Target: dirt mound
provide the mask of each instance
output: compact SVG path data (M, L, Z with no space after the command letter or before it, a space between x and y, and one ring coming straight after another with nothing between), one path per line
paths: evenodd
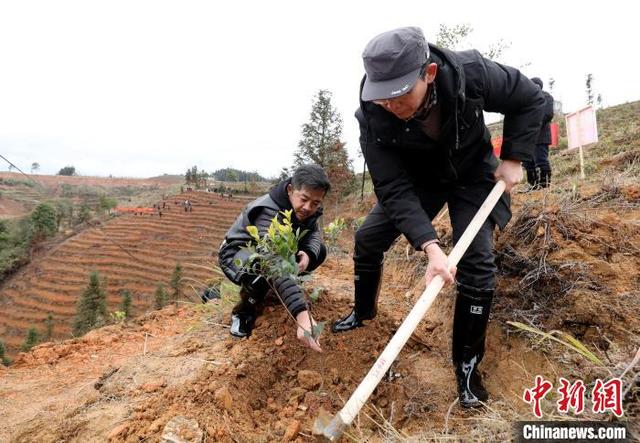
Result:
M504 296L495 315L504 320L514 316L535 326L556 329L567 329L580 339L584 338L606 351L609 347L608 336L629 344L633 342L627 333L640 334L640 324L630 313L640 310L640 276L637 271L640 267L640 227L637 222L640 212L640 206L624 192L604 188L592 194L581 198L545 196L542 200L526 202L516 216L507 232L500 236L496 248L498 252L498 265L504 278L499 281Z

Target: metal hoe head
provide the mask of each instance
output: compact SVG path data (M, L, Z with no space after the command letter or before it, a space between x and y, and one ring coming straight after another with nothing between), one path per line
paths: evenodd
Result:
M347 425L341 418L339 414L332 416L322 408L319 409L318 416L314 423L312 431L314 435L316 435L324 437L324 441L335 442L341 437Z

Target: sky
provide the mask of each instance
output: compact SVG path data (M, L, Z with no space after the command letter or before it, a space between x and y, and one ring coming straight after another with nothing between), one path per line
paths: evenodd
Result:
M511 44L499 61L520 68L526 75L555 80L553 94L567 113L586 105L585 78L593 73L595 92L601 94L605 106L640 100L638 19L640 6L631 1L485 1L481 2L367 1L170 1L156 0L64 1L0 0L0 153L27 173L36 161L42 174L55 174L60 168L72 164L81 175L141 177L183 173L193 165L210 172L227 166L274 176L291 163L301 135L301 126L308 121L314 95L321 89L331 90L333 103L344 120L343 138L357 171L362 169L362 159L358 157L358 128L353 114L358 105L358 90L363 71L361 53L367 42L377 34L401 26L420 26L428 39L434 41L439 25L469 24L474 30L464 48L484 50L501 39Z

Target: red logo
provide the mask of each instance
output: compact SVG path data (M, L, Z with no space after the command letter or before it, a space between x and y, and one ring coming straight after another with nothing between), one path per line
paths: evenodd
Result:
M552 388L552 383L543 379L543 377L537 374L535 381L535 385L533 388L525 390L523 396L523 400L528 403L533 403L533 412L536 417L541 418L542 414L540 406L540 400L543 399Z
M585 385L583 381L579 380L572 384L567 380L561 377L560 378L560 382L562 386L558 389L561 397L557 402L557 408L560 413L568 413L570 409L574 409L575 413L580 415L584 410L584 401Z
M592 391L593 407L592 409L594 413L603 413L608 410L614 413L617 417L621 417L623 415L622 404L622 381L618 378L614 378L604 383L600 379L596 379L595 385Z

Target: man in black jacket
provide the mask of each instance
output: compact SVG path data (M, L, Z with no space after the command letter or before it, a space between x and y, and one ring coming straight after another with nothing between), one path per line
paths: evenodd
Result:
M256 226L261 238L266 233L274 216L282 217L281 211L292 210L292 224L294 230L308 231L299 243L299 250L297 254L300 272L310 273L323 263L326 257L326 248L322 242L317 221L322 214L322 201L331 187L328 178L322 167L315 165L304 165L296 169L292 177L279 183L269 193L262 196L247 205L226 234L219 251L219 264L225 275L234 283L241 286L239 303L234 307L232 313L230 334L237 337L245 337L250 335L265 296L270 286L264 277L252 275L245 272L236 265L237 258L244 263L248 258L248 251L241 249L253 240L246 228L251 225ZM311 317L303 295L298 285L289 278L278 278L271 282L298 324L297 337L306 345L317 351L321 350L318 342L312 339L305 331L310 331L315 323Z
M332 325L333 332L348 331L375 317L384 254L399 235L403 233L415 249L424 251L428 257L426 284L439 274L448 284L457 283L457 296L454 314L452 356L455 367L460 402L463 407L475 407L488 398L476 368L483 355L488 318L495 287L495 268L492 247L494 226L503 228L511 217L509 195L504 194L455 269L447 267L447 257L441 249L431 221L447 202L452 225L454 243L458 240L492 188L496 179L505 180L507 192L522 178L521 161L530 157L539 131L544 100L540 89L517 70L485 59L475 50L455 52L428 45L420 28L411 27L397 29L381 34L369 42L362 54L366 73L361 84L359 108L356 117L360 125L360 144L373 181L378 202L355 235L354 264L355 305L352 312ZM483 120L483 110L505 114L503 144L500 164L493 154L489 132Z
M527 174L527 180L532 189L544 188L549 186L551 175L551 168L549 160L549 146L552 140L551 133L550 124L554 116L554 98L548 93L542 90L545 100L544 111L542 121L542 125L537 140L532 158L522 162ZM539 78L535 77L530 79L543 90L543 81Z

